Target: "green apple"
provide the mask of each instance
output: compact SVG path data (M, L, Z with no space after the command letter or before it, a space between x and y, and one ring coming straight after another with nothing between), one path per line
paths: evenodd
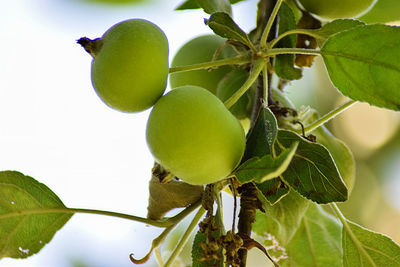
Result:
M223 45L226 40L216 35L202 35L191 40L182 46L175 55L171 63L171 67L183 66L211 61L217 49ZM184 85L196 85L205 88L215 94L216 92L218 83L232 68L229 66L222 66L218 68L210 70L198 70L172 73L169 78L169 81L172 89ZM220 59L228 55L228 53L232 53L232 49L223 49L218 59Z
M146 133L147 143L152 154L159 163L177 177L190 184L200 185L217 182L230 174L239 163L243 155L245 147L245 136L244 131L239 121L235 118L218 98L206 89L196 86L187 85L173 89L158 101L154 106L148 120Z
M376 0L298 0L305 9L311 13L316 15L321 18L330 20L344 18L353 18L358 16L365 12L374 4Z
M161 96L165 90L168 73L168 55L169 51L167 38L161 29L149 21L138 19L134 19L121 22L111 27L101 38L93 40L82 38L78 41L93 57L91 73L92 84L99 97L110 107L123 112L137 112L142 111L152 106Z

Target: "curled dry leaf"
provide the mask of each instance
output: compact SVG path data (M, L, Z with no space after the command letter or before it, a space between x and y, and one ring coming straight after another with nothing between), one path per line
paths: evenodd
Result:
M321 22L310 15L309 13L303 12L302 16L300 20L297 25L297 28L302 29L317 29L321 28ZM296 48L300 48L315 49L317 46L317 40L310 36L303 34L299 34L297 37ZM301 67L311 67L315 56L313 55L305 55L299 54L295 56L295 62L296 66Z
M173 179L166 183L162 182L153 174L149 184L149 195L148 212L147 217L150 219L156 220L160 219L169 211L175 208L185 207L196 202L202 198L203 192L203 186L190 185L184 182Z

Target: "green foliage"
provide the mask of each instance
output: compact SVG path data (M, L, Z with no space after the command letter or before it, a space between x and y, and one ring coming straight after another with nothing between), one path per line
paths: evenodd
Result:
M400 111L400 53L398 53L398 46L400 38L400 27L393 27L381 25L366 25L353 28L349 30L341 32L330 37L325 43L321 50L322 55L330 77L333 83L341 93L355 100L367 102L372 105Z
M46 186L38 182L31 177L27 176L15 171L0 171L0 258L8 257L17 258L26 258L40 251L53 237L58 230L70 219L72 215L61 212L50 212L49 209L66 208L61 200Z
M297 230L300 226L304 215L311 202L301 196L296 192L292 190L291 192L274 205L267 205L263 206L265 209L265 213L257 212L257 216L256 221L253 227L254 232L261 236L265 236L270 233L278 242L280 246L286 247L295 234Z
M244 155L243 160L247 160L253 157L263 157L261 156L272 154L273 145L275 141L278 129L277 121L274 115L269 108L264 108L260 110L258 115L254 126L248 134L247 137L245 154Z
M343 245L343 265L346 267L369 266L400 266L400 246L387 236L366 229L356 224L349 221L346 221L343 228L342 247Z
M322 47L326 40L331 36L337 33L348 30L355 27L365 25L363 22L357 20L347 19L338 19L325 24L322 28L315 30L310 30L310 32L314 32L318 34L317 42L320 47Z
M311 133L317 137L317 142L327 148L332 156L342 178L345 183L347 188L350 193L354 185L355 177L355 160L351 151L345 143L332 135L325 126L321 126Z
M284 79L289 80L299 80L302 76L302 70L294 66L294 55L278 55L275 59L275 71L278 76ZM296 29L296 21L292 10L286 3L282 3L278 15L278 35L280 35L287 31L291 30ZM287 47L292 48L296 46L296 35L291 35L285 37L277 43L277 47Z
M233 20L229 14L222 12L217 12L212 14L208 20L205 20L205 23L218 35L224 38L241 42L249 47L254 47L250 40L248 36Z
M289 147L295 142L299 142L296 153L291 163L287 169L282 175L284 180L294 189L307 198L318 203L323 203L344 201L347 199L348 191L333 160L331 155L327 149L321 145L309 141L293 132L285 130L279 130L275 148L279 151Z
M282 266L296 266L300 267L317 266L325 266L338 267L342 266L341 231L342 227L339 221L327 213L318 205L314 203L310 203L307 210L301 220L300 225L296 232L287 245L286 250L288 258L283 262Z
M291 162L294 156L299 143L294 141L290 148L282 150L281 154L275 157L275 158L268 154L260 158L254 157L248 160L242 164L236 169L235 174L237 179L242 183L253 181L257 183L263 183L264 181L273 179L273 178L281 176L286 170Z
M265 181L261 183L257 183L256 186L258 191L257 195L263 206L267 205L268 204L273 205L276 203L289 193L290 189L290 188L285 182L284 183L280 177L278 177Z

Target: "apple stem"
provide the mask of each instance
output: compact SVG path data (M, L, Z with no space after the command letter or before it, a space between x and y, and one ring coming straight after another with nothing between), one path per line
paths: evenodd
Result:
M103 44L102 39L100 38L93 39L93 40L86 37L83 37L79 39L78 38L77 43L80 44L85 50L85 51L89 53L94 59L96 55L97 55L101 48Z

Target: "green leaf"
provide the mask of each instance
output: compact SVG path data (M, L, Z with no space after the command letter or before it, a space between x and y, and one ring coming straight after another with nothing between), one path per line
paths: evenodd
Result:
M257 183L261 183L279 176L286 170L295 154L299 142L294 142L289 149L284 149L278 157L274 158L270 155L265 155L261 158L257 157L253 157L239 166L235 172L237 179L242 183L246 183L251 181L255 181Z
M372 8L367 13L360 17L358 19L365 22L369 24L376 23L385 23L399 21L400 19L400 1L398 0L378 0Z
M186 1L182 3L177 7L176 6L175 10L180 10L195 9L199 9L200 7L197 2L196 0L186 0Z
M295 266L302 267L317 266L342 267L341 230L342 226L337 220L327 213L318 205L314 203L310 203L306 212L302 218L300 226L293 237L287 245L286 250L288 258L283 262L282 266Z
M285 196L289 193L290 189L288 185L286 185L278 176L277 178L271 179L264 182L263 183L255 184L258 190L258 197L264 207L266 205L273 205L279 201Z
M252 44L247 34L232 20L231 16L226 13L222 12L217 12L212 14L208 20L205 20L205 23L218 35L227 39L234 40L238 41L248 46L248 47L252 47Z
M327 40L321 50L322 55L331 80L338 90L347 96L355 100L367 102L372 105L400 111L400 55L399 51L400 43L400 27L393 27L382 25L366 25L364 26L359 26L332 36Z
M370 266L400 266L400 246L388 237L382 234L371 231L347 220L344 225L342 235L343 257L343 264L345 267Z
M301 196L296 192L292 190L289 194L282 199L273 206L269 205L265 207L265 214L259 211L257 212L256 221L253 226L253 231L260 236L266 237L269 233L277 240L280 246L286 247L286 246L292 238L300 226L302 219L308 207L311 202Z
M302 70L294 66L294 55L278 55L275 59L275 64L274 68L277 75L282 78L288 80L296 80L302 78ZM293 13L290 7L283 1L278 14L279 21L278 22L278 36L287 31L291 30L296 29L296 21ZM296 35L289 35L284 38L277 43L277 47L286 48L294 48L296 45Z
M322 47L326 40L333 35L353 28L359 26L366 25L362 22L357 20L349 19L338 19L325 24L322 28L315 30L310 30L311 32L316 33L319 37L317 38L317 42L319 47Z
M299 142L295 155L286 171L282 175L284 180L294 189L307 198L318 203L325 203L343 201L347 200L348 191L333 160L331 155L325 147L319 144L311 142L293 132L285 130L279 130L275 147L276 151L289 147L295 142Z
M196 0L187 0L178 6L175 10L180 10L195 9L199 9L200 7ZM239 3L237 2L245 1L243 0L230 0L229 2L232 4Z
M231 14L231 6L228 0L197 0L198 5L208 14L212 14L218 12L223 12L229 14Z
M0 258L6 257L17 258L26 258L40 251L53 237L58 230L71 218L72 214L58 213L27 214L27 210L37 209L62 208L66 208L62 202L48 187L32 178L15 171L0 171Z
M311 133L317 137L317 143L321 144L326 147L332 156L342 178L345 183L349 193L351 192L355 181L355 177L356 165L354 157L351 151L344 142L334 136L327 130L325 126L321 126Z
M246 148L242 161L245 161L253 157L261 157L268 154L272 154L272 148L275 141L277 135L278 129L277 121L274 114L267 108L262 108L259 113L254 126L247 135Z

